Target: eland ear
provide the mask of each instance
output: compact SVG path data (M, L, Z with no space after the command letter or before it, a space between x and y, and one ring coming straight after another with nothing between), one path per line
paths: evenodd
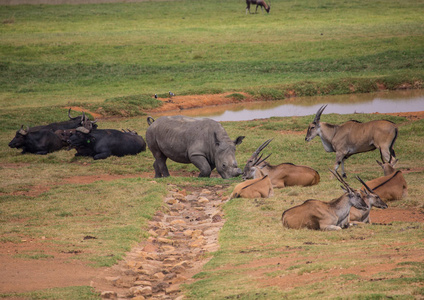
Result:
M396 159L391 163L392 167L396 167L394 166L398 163L398 159Z

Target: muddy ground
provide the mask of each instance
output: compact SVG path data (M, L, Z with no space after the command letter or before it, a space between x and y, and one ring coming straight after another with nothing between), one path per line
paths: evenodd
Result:
M210 211L206 214L199 212L206 211L211 202L217 208L228 199L223 196L226 186L217 186L208 191L201 189L190 191L191 195L197 195L196 199L180 198L186 193L177 187L171 187L170 196L164 200L169 207L167 215L159 213L151 224L151 238L134 248L128 255L126 260L112 268L93 268L75 259L69 260L79 253L59 253L45 241L26 240L21 243L0 243L0 293L24 292L56 287L79 286L93 286L100 292L109 291L120 298L137 296L142 297L151 295L167 299L176 299L182 295L178 288L179 284L189 281L191 276L206 262L200 260L196 249L203 251L215 251L217 247L217 238L218 230L223 224L220 210ZM232 103L236 101L223 95L177 96L171 99L159 99L165 102L162 107L151 112L167 111L173 113L192 108ZM394 221L424 222L423 214L412 209L390 208L385 210L372 210L371 218L374 223L388 224ZM291 282L289 277L282 280L270 280L262 274L252 274L267 287L271 285L289 287L312 282L318 279L312 274ZM67 182L86 184L88 181L105 180L114 180L127 177L152 177L154 173L144 173L132 176L100 174L94 177L79 176L68 178ZM422 259L423 252L398 253L394 250L392 259L396 263L405 260L417 261ZM33 250L42 251L53 258L39 260L31 260L17 258L17 254ZM424 118L424 112L413 112L411 113L396 113L392 115L405 116L412 120ZM30 197L48 190L52 186L42 185L32 190ZM281 262L276 260L275 262L263 261L255 261L250 264L257 266L264 264L288 264L288 260ZM181 236L178 244L167 244L168 235ZM155 267L153 272L140 267L146 259ZM190 220L189 225L175 220L177 216L184 215ZM382 271L373 266L373 270L366 270L369 275ZM174 176L188 176L192 174L170 174ZM104 116L92 112L94 117L100 118ZM174 274L173 278L163 278L169 274ZM378 268L392 268L387 265L382 265ZM362 268L358 273L365 274ZM142 289L138 286L151 287ZM351 275L355 270L349 269Z

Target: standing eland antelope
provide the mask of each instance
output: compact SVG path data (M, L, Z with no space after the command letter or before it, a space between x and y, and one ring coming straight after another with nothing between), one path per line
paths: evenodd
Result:
M344 160L354 154L371 151L376 149L380 150L381 159L388 161L395 157L395 153L393 147L398 134L398 130L396 126L393 122L385 120L376 120L364 123L353 120L346 122L340 125L336 125L324 122L320 122L321 115L327 105L323 105L317 112L313 122L309 125L305 139L308 142L318 135L319 135L326 152L336 152L336 159L335 170L336 172L341 164L342 170L342 176L347 177L344 168Z
M349 225L361 223L371 223L370 218L370 212L372 207L380 208L385 210L388 206L366 183L359 179L363 186L361 191L363 199L368 206L368 210L361 210L351 206L349 220Z
M324 202L319 200L311 199L306 201L302 204L291 208L283 212L281 219L283 226L292 229L299 229L304 228L316 230L341 230L341 229L349 226L349 214L352 206L362 210L367 210L368 206L363 199L360 190L355 190L350 187L337 172L330 170L339 181L343 184L342 188L346 191L342 196L329 202Z
M257 13L258 8L260 5L262 11L264 7L267 13L269 13L270 9L270 5L266 5L268 4L263 0L246 0L246 6L247 4L246 11L246 15L249 11L250 14L250 6L251 4L254 5L256 4L256 8L255 13Z
M262 159L262 153L259 157L260 152L273 140L269 139L256 149L256 150L248 160L244 168L243 179L260 178L266 175L268 175L274 188L283 188L287 186L311 186L319 183L320 179L318 172L311 168L306 166L300 166L289 163L284 163L274 166L265 161L270 155L263 159Z
M402 173L400 170L396 171L394 167L398 160L389 163L385 162L381 163L378 160L377 162L382 168L384 172L385 176L379 177L372 180L366 182L366 183L381 199L386 200L400 200L408 195L407 187L407 183Z
M234 190L230 196L230 199L241 197L244 198L268 198L274 196L273 188L269 177L267 175L263 176L263 177L242 182L235 186Z

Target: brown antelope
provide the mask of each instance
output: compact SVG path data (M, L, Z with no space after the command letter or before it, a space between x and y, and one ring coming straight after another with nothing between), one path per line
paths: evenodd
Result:
M307 166L300 166L289 163L284 163L274 166L265 161L270 155L268 155L265 159L261 159L262 155L259 156L260 152L273 140L271 139L264 142L252 155L247 162L245 168L244 167L243 179L260 178L266 175L268 175L274 188L283 188L287 186L311 186L319 183L320 179L318 172Z
M396 172L395 165L397 164L398 160L398 159L393 160L395 161L389 162L381 162L377 160L376 161L380 166L383 170L384 175L386 176L392 174Z
M381 199L366 183L359 179L363 186L361 191L362 197L364 201L368 206L368 210L360 210L352 206L350 210L349 222L356 223L371 223L369 215L372 207L376 207L378 208L385 209L389 206L383 201Z
M258 6L262 7L261 8L262 11L264 7L266 11L268 14L270 10L270 6L266 4L267 3L263 0L246 0L246 6L247 4L246 11L246 15L249 11L250 14L250 6L251 4L255 5L256 3L256 8L255 13L257 13Z
M230 199L241 197L244 198L268 198L274 196L273 188L268 176L264 176L261 178L259 178L245 181L236 185L230 197Z
M319 135L323 144L325 151L330 152L336 152L336 159L335 170L337 171L341 164L342 170L342 176L347 177L344 168L344 160L354 154L371 151L378 148L380 151L381 159L389 161L396 156L393 147L398 134L398 130L395 124L386 120L377 120L364 123L352 120L340 125L335 125L324 122L320 122L321 115L327 105L323 105L318 111L313 122L309 125L305 139L308 142L318 135Z
M408 196L408 194L406 181L401 171L395 171L394 166L398 160L396 160L392 163L381 163L377 161L383 169L385 176L379 177L375 179L365 182L377 194L378 194L381 199L386 200L398 200Z
M304 228L318 230L340 230L348 226L349 217L349 213L352 206L362 210L367 210L368 206L363 199L360 190L355 190L350 187L337 172L330 170L339 181L343 184L342 188L346 191L342 196L329 202L325 202L318 200L311 199L306 201L302 204L291 208L283 212L281 220L283 225L288 228L295 229Z

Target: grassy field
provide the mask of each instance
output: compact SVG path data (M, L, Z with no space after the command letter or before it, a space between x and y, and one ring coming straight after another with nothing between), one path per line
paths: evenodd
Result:
M423 36L424 29L423 2L414 0L372 1L294 1L273 0L271 14L246 15L243 1L188 1L183 1L51 6L44 5L0 6L0 55L0 102L3 108L47 107L72 103L104 105L104 100L125 97L144 99L142 95L164 94L171 90L178 94L213 93L224 91L248 91L260 98L283 99L287 90L295 90L297 95L332 94L373 91L378 88L378 83L392 89L404 83L421 87L423 80L424 55Z
M284 99L288 90L300 95L331 94L374 91L383 85L390 90L405 84L421 88L424 77L424 1L281 1L273 0L270 14L245 15L245 3L206 0L85 5L46 5L0 6L0 175L0 243L18 243L29 238L55 247L57 252L74 250L76 243L84 251L78 258L96 266L111 266L136 242L149 236L145 231L147 222L161 206L169 184L206 186L220 184L233 186L242 179L201 179L186 177L164 179L153 185L150 178L137 178L138 174L149 172L153 178L153 158L149 151L136 156L94 161L88 158L74 158L74 151L61 151L44 156L24 155L6 146L22 123L31 126L67 119L65 105L76 104L94 111L100 107L109 114L141 115L144 109L158 105L150 95L157 93L163 96L170 90L178 94L217 93L224 91L243 91L263 99ZM320 140L304 143L304 131L313 116L222 123L231 137L248 135L236 152L240 166L265 139L275 138L267 151L273 152L270 163L289 162L311 166L321 173L321 184L310 188L289 188L277 191L274 198L261 201L242 199L232 200L225 205L226 223L220 235L220 249L197 277L197 283L185 287L187 295L194 299L278 299L287 298L412 299L424 296L422 259L413 259L424 247L423 225L419 223L395 222L389 226L373 225L334 233L282 229L279 219L284 210L309 198L329 200L342 194L338 183L330 179L328 169L334 165L334 154L324 152ZM423 210L424 178L424 120L411 121L401 117L384 116L401 126L395 149L400 160L398 168L416 170L405 175L409 188L409 198L388 204L393 207ZM382 174L374 159L380 158L376 151L351 157L345 164L350 185L360 187L352 175L360 175L365 181ZM143 135L147 127L145 117L103 119L99 121L100 128L131 128ZM31 294L31 299L87 299L95 296L91 290L74 291L70 288ZM95 176L99 174L136 176L107 182L69 183L68 179L78 176ZM341 123L351 118L366 121L382 117L368 114L343 115L323 114L322 121ZM298 285L276 286L265 283L301 275L320 276ZM174 171L195 171L194 166L170 163L169 168ZM360 271L375 267L379 272L364 276L349 271L354 266ZM25 256L31 259L49 259L49 254L39 251ZM81 244L84 235L97 237ZM386 265L396 265L390 269L378 269ZM280 258L279 266L270 264Z

